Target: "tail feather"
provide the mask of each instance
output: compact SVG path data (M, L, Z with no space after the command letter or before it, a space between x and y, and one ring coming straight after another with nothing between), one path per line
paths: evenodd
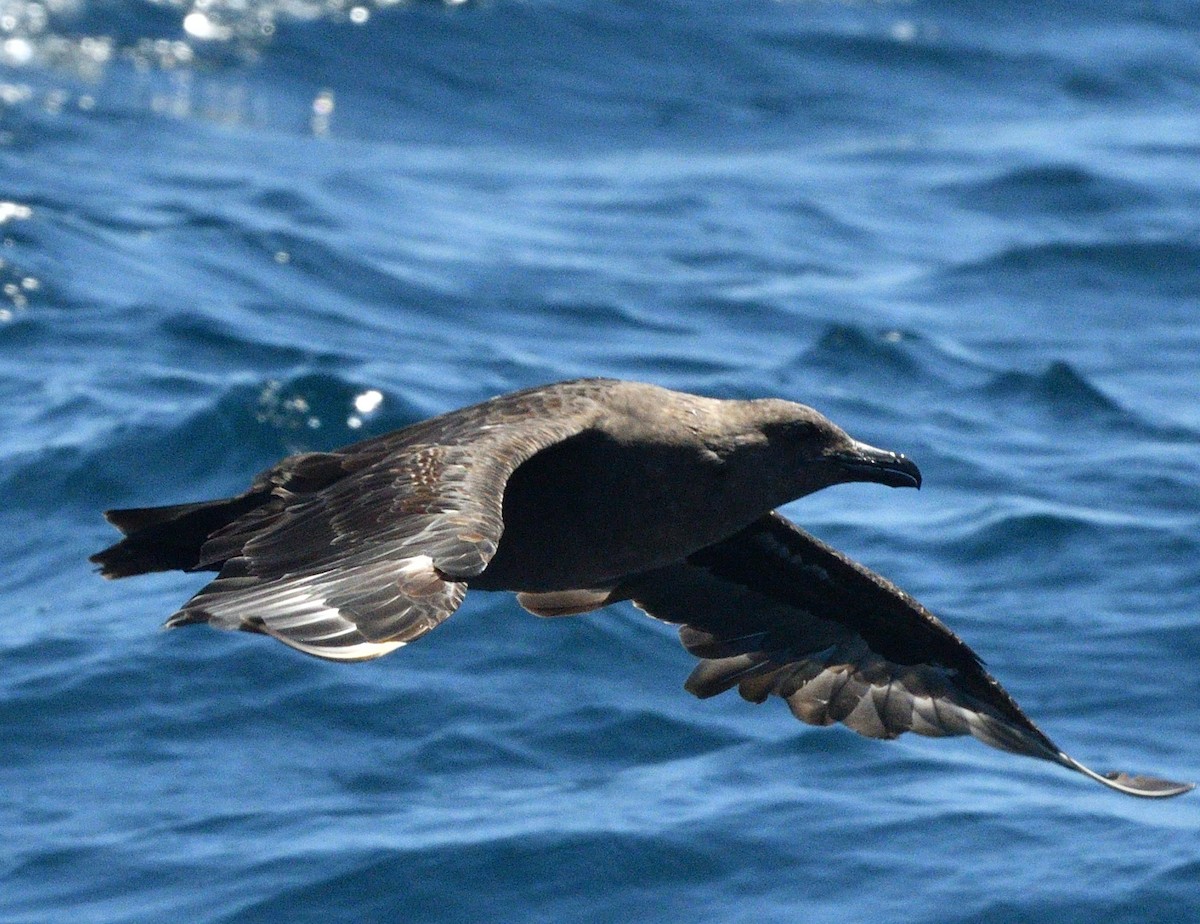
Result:
M124 539L90 557L90 561L101 566L101 574L107 578L118 578L159 571L196 569L200 559L200 549L211 534L234 521L262 503L263 496L255 492L232 498L162 507L138 508L106 511L105 518L125 535ZM205 569L218 570L221 563L211 563Z
M127 536L142 530L178 519L192 513L229 502L222 500L191 503L169 506L109 510L104 512L105 519Z

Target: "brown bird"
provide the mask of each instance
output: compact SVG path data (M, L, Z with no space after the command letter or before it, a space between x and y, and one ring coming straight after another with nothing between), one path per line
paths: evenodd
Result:
M1059 763L1123 793L1149 797L1177 796L1193 787L1145 776L1095 773L1065 754L1031 722L965 643L905 592L806 533L773 510L780 505L834 484L854 481L919 488L921 473L907 457L860 443L810 407L782 400L718 400L625 381L589 378L515 392L331 452L293 455L256 477L247 491L229 499L105 513L126 538L91 558L110 579L162 570L215 571L219 574L166 621L167 628L197 623L267 634L305 653L336 661L374 659L419 638L455 612L468 588L516 592L522 607L539 616L573 615L627 599L656 619L679 625L684 648L701 659L685 687L703 699L734 687L751 703L780 696L798 719L818 726L840 722L868 737L971 735L994 747Z

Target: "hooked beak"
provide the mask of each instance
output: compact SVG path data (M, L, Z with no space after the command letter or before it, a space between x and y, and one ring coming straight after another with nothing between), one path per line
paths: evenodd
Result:
M830 453L829 459L852 476L852 480L877 482L892 487L907 487L920 488L922 480L921 473L915 464L903 455L855 441L851 448Z

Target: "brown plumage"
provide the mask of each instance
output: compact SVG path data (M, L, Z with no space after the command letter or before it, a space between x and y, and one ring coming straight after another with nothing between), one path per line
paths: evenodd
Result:
M197 622L267 634L305 653L342 662L379 657L425 634L454 612L468 589L515 591L525 609L542 616L570 615L626 599L658 619L678 624L684 646L701 660L686 687L701 698L735 687L752 703L778 695L802 721L820 725L840 722L869 737L892 738L906 731L932 736L969 734L1002 749L1054 761L1132 795L1169 797L1191 788L1155 778L1095 774L1063 753L1029 720L965 644L922 606L889 582L841 555L772 511L782 504L836 483L863 481L918 488L921 474L904 456L861 444L811 408L782 400L721 401L630 382L590 378L516 392L332 452L294 455L258 476L245 493L229 499L105 514L126 538L91 558L108 578L171 569L218 571L218 575L166 622L171 627Z

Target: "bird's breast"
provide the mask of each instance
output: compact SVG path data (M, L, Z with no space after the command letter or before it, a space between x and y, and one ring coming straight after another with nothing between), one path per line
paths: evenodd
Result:
M745 523L733 523L725 499L726 472L720 462L701 447L671 445L630 447L589 433L542 452L517 469L508 481L503 502L504 530L495 556L482 574L470 582L473 587L496 590L545 591L609 586L623 577L668 564L736 530Z

